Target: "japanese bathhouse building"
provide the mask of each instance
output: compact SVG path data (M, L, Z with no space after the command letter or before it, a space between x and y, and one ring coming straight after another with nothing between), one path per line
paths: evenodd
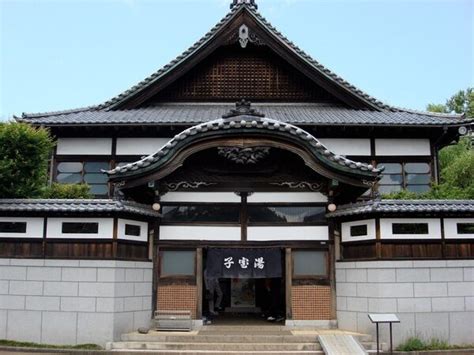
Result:
M16 120L49 129L58 142L51 160L51 182L89 184L94 200L0 200L0 338L48 343L105 343L139 327L149 325L155 310L190 311L197 328L209 311L204 278L219 279L224 296L215 324L233 317L252 317L272 306L274 315L282 316L287 327L328 327L373 333L367 313L396 313L402 323L393 329L397 343L412 334L435 335L452 343L472 343L474 324L474 201L396 201L380 199L379 195L404 189L422 193L439 180L438 151L471 130L473 120L461 115L438 114L401 109L384 104L335 75L287 39L260 14L254 1L233 1L230 12L200 40L161 69L123 93L100 105L66 111L23 115Z

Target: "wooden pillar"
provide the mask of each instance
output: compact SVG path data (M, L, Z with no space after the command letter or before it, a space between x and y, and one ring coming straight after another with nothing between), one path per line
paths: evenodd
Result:
M440 219L441 231L441 256L444 260L446 257L446 244L445 233L444 218L441 217Z
M331 315L331 319L336 319L337 315L336 311L337 307L336 302L337 302L336 291L336 283L335 272L336 264L335 266L336 260L336 238L336 229L334 220L329 221L329 231L330 235L328 259L330 289L331 293L331 306L330 304L331 309L330 313Z
M42 249L42 257L45 258L46 258L47 254L47 224L48 220L45 216L44 218L43 230Z
M286 248L285 251L285 284L286 288L285 292L286 306L286 319L292 319L292 257L291 248Z
M118 253L118 218L116 217L114 217L113 222L113 232L112 251L112 257L113 259L117 259Z
M159 266L159 259L158 261L159 255L159 218L157 218L154 223L153 236L153 249L152 256L153 254L152 285L152 317L154 317L154 314L157 309L158 299L158 288Z
M380 218L376 218L375 220L376 224L376 245L375 243L376 251L376 259L381 259L382 257L382 250L381 237L380 222Z
M202 317L203 291L203 249L201 248L197 248L196 255L196 277L197 297L196 319L201 319Z

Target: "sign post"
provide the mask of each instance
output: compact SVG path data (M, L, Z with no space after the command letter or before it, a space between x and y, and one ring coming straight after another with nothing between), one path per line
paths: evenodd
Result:
M368 314L368 316L371 322L376 324L376 332L377 350L377 354L379 354L379 323L387 323L389 324L390 334L390 354L393 354L393 350L392 329L392 324L395 323L400 323L400 321L396 315L394 314Z

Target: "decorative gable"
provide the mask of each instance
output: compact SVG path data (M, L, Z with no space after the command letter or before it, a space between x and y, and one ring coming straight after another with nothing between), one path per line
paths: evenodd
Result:
M187 102L199 101L218 102L233 102L244 98L254 102L321 102L342 103L338 99L321 87L317 85L283 60L265 46L246 43L244 49L242 43L235 43L220 48L182 77L158 94L146 102L142 106L149 106L159 102L172 102L176 101Z

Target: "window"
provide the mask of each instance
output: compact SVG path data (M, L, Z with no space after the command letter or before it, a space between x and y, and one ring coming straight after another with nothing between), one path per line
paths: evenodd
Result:
M428 223L393 223L392 226L392 234L428 234L429 229L428 227Z
M240 219L240 205L230 205L225 206L211 205L165 205L162 209L162 221L166 223L239 223Z
M326 252L322 251L292 251L293 259L293 272L294 276L327 276L327 271Z
M160 276L193 276L195 273L195 251L161 251L161 269Z
M474 223L457 223L457 233L460 234L474 234Z
M323 206L262 206L248 205L248 215L249 223L262 224L294 223L325 223L325 218L326 208Z
M96 234L98 233L99 223L95 222L63 222L62 225L62 233L67 234Z
M96 196L108 196L108 180L107 175L101 172L101 170L109 170L109 162L59 162L57 168L57 173L56 180L60 183L87 183L90 187L91 193Z
M377 165L385 167L382 178L379 182L378 192L385 194L401 191L402 189L406 189L410 191L420 193L428 191L430 189L431 177L430 163L385 163L381 162Z
M367 225L355 225L350 227L350 236L352 237L363 236L367 236L368 232L367 227Z
M125 235L132 236L140 236L141 234L141 227L137 225L125 224Z
M0 222L0 233L26 233L27 226L27 222Z

